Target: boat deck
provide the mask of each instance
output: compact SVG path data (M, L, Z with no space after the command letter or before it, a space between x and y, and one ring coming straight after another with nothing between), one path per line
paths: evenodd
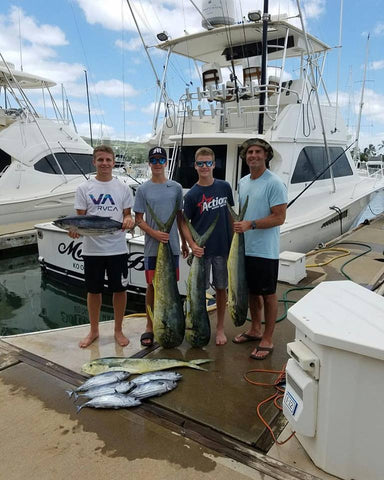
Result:
M3 453L0 476L9 480L22 478L59 479L74 475L87 479L124 476L137 479L157 478L204 479L208 478L306 480L336 478L316 468L294 437L281 447L275 445L256 412L257 404L273 393L273 389L255 386L245 380L244 373L257 368L281 370L287 360L286 343L294 340L294 327L286 318L276 325L274 353L260 363L249 358L253 343L235 345L229 340L247 327L235 328L227 317L225 326L229 341L224 347L215 347L213 338L205 349L192 349L184 342L178 349L166 350L160 348L142 349L139 340L145 324L145 317L133 316L125 319L124 329L131 341L127 347L118 347L113 340L113 322L102 322L99 339L87 349L78 348L77 343L87 332L87 325L0 338L0 413L2 420L1 449ZM74 404L64 391L84 381L80 366L92 359L109 356L144 357L152 358L174 358L183 359L208 358L214 361L204 365L206 372L186 368L178 369L184 376L176 390L133 409L110 411L83 409L78 415ZM384 278L384 215L340 239L351 253L324 266L309 268L305 279L297 286L278 283L278 297L298 300L309 291L295 288L314 286L321 281L346 279L339 269L345 262L368 249L350 242L358 242L371 246L371 251L345 266L345 271L354 281L371 289L382 285ZM289 429L282 414L271 404L263 409L265 419L283 439L289 436ZM309 258L307 263L322 263L335 253L323 251ZM256 381L270 382L271 378L250 373L249 377ZM279 317L284 313L284 302L279 302ZM215 315L213 311L210 315L214 325Z

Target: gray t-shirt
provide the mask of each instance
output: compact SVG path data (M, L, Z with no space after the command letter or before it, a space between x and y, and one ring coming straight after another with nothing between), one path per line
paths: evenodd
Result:
M166 223L173 211L176 205L178 205L178 210L182 210L182 188L180 184L172 180L168 180L164 183L159 184L148 180L137 189L135 199L134 208L134 212L145 214L144 218L147 224L156 231L160 229L147 210L146 202L150 205L157 217L161 222ZM149 235L145 233L145 239L144 256L157 256L159 242ZM173 254L180 255L180 246L176 220L171 227L169 243Z

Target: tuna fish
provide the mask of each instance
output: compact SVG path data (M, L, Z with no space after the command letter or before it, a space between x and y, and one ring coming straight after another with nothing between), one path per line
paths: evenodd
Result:
M198 359L189 361L185 361L174 359L138 358L116 357L106 357L97 359L83 365L82 370L85 373L91 375L97 375L101 373L106 372L126 370L134 374L137 374L179 367L188 367L199 370L206 370L198 366L201 364L211 362L211 359Z
M80 397L84 397L90 399L100 396L112 394L117 393L123 394L128 392L137 386L132 381L122 381L124 382L119 382L102 385L91 388L83 392L78 393L74 392L73 394L75 401ZM71 398L73 392L67 391L67 392Z
M187 287L187 297L184 305L186 317L185 322L186 327L185 336L188 343L193 347L203 347L209 343L211 333L210 322L206 307L205 268L205 261L204 257L198 257L194 256L192 262L188 278ZM194 240L199 247L203 247L213 231L219 218L219 214L207 230L204 235L200 236L196 231L186 216L185 217L186 223Z
M228 309L232 320L235 326L240 326L244 324L247 318L248 306L248 292L245 271L245 255L244 234L235 232L233 236L227 264L228 268ZM238 215L236 214L231 206L227 205L231 214L235 221L241 221L244 217L248 203L248 196Z
M173 348L178 346L183 342L185 330L185 322L181 298L178 290L176 272L173 255L169 243L164 243L160 242L158 249L155 273L153 281L154 291L154 307L153 312L148 308L153 324L153 328L155 340L164 348ZM158 226L159 230L169 233L177 213L180 205L176 205L171 215L165 224L160 221L148 203L147 207L150 214Z
M129 395L140 400L146 398L154 396L159 396L172 390L177 387L177 382L169 380L153 380L142 384L136 387Z
M141 404L140 400L128 395L124 394L113 394L109 395L105 395L96 397L88 401L77 407L77 413L83 408L88 407L95 408L112 409L127 408L137 406Z
M131 381L134 385L138 386L153 380L160 380L177 381L181 379L182 375L176 372L160 371L158 372L154 372L143 374L135 378Z
M60 218L52 222L54 225L65 230L76 233L83 236L95 236L113 233L122 229L122 223L112 219L109 217L105 217L93 215L76 215L72 216L68 216Z
M126 380L130 375L130 371L121 371L115 370L117 371L110 371L98 374L87 380L81 385L75 389L71 391L67 391L70 397L76 393L84 391L93 388L112 383L120 382Z

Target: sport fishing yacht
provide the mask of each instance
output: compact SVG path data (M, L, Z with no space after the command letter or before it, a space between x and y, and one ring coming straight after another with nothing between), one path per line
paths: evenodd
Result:
M55 83L47 79L16 70L13 64L0 61L0 225L4 225L33 220L39 221L67 214L73 211L74 193L78 184L84 181L94 169L92 161L92 149L78 134L54 102L50 89ZM27 96L26 90L43 90L46 98L51 100L56 117L54 120L39 115Z
M182 184L184 190L189 188L198 180L194 167L194 153L200 146L207 146L214 150L216 158L215 177L230 182L236 199L239 179L248 173L247 165L239 156L240 146L247 139L257 137L268 141L275 151L270 167L287 186L289 201L286 222L281 228L281 249L304 253L348 230L359 217L374 195L384 188L383 178L360 176L352 159L350 151L354 144L347 144L348 133L340 113L328 96L322 74L326 56L330 49L325 43L306 32L303 20L300 27L291 23L286 15L272 16L250 11L249 20L236 23L231 12L233 5L229 0L209 1L203 2L203 31L172 39L164 32L157 37L162 41L156 47L166 52L166 57L158 104L155 110L154 129L149 143L167 148L169 159L169 176ZM58 240L39 240L40 259L44 268L59 275L64 273L78 280L82 277L80 259L81 244L62 240L58 231L51 231ZM195 88L187 87L177 100L170 99L166 90L168 67L172 55L186 57L200 67L201 84ZM132 289L145 287L143 260L143 237L128 235L127 240L130 254L129 267ZM53 228L39 225L40 236L46 237ZM180 291L184 291L185 281L180 281Z

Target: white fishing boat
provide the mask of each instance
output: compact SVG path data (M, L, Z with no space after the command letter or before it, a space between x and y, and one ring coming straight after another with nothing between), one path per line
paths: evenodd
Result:
M289 201L286 221L281 228L281 251L306 252L350 229L375 194L384 188L383 176L360 176L349 152L353 144L347 145L348 133L339 110L331 101L327 93L323 76L325 58L331 47L305 31L301 14L301 28L289 22L286 15L271 16L250 11L249 21L235 22L231 13L233 6L230 1L218 0L216 7L214 1L203 2L202 12L206 29L174 39L169 39L165 33L158 36L162 41L156 46L167 53L160 89L160 100L155 110L154 129L149 143L166 147L169 157L169 176L182 184L184 190L189 188L198 180L194 167L194 153L200 146L208 146L214 150L216 157L215 177L227 180L231 185L236 199L238 181L249 172L239 155L241 143L252 137L262 138L272 144L274 155L270 167L280 177L287 187ZM39 253L42 264L46 269L71 275L79 273L80 266L72 267L70 262L63 263L64 257L80 253L81 244L67 241L53 226L39 225ZM168 67L171 55L183 56L200 65L201 85L195 89L188 87L175 102L169 98L166 90ZM137 276L136 270L143 257L143 237L127 236L133 285ZM140 286L145 287L144 275L140 270ZM229 13L218 16L217 11ZM184 281L179 285L184 291ZM161 119L161 111L167 112ZM291 72L298 72L297 78Z

